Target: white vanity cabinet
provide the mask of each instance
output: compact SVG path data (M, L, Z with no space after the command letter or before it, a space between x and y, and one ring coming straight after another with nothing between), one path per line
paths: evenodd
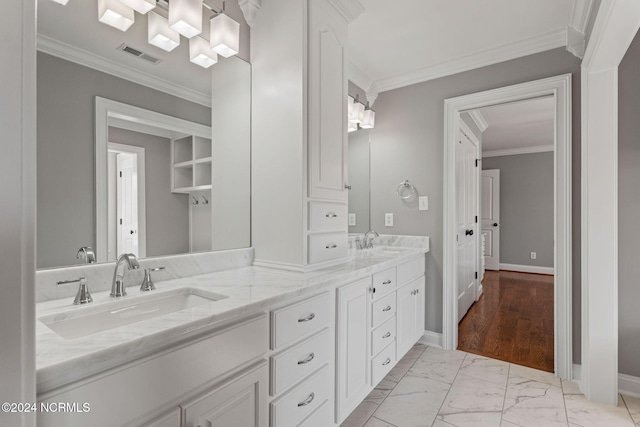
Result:
M398 359L402 358L420 338L424 334L425 310L425 292L424 259L418 259L398 267L398 277L402 276L402 282L397 291L397 355Z

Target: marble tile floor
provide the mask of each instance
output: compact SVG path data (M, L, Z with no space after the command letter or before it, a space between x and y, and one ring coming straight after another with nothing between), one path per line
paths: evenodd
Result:
M577 384L555 378L553 374L461 351L446 351L417 343L343 423L341 427L543 427L565 426L570 427L612 427L619 426L640 427L640 399L621 395L617 408L587 401L579 390Z

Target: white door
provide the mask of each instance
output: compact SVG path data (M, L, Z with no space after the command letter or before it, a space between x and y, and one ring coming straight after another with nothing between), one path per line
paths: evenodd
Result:
M499 270L500 216L500 170L482 170L482 186L481 191L482 195L481 210L481 231L485 238L485 254L484 252L485 268L488 270Z
M475 300L477 271L477 215L477 194L476 161L477 145L461 131L458 131L458 144L456 144L456 189L457 193L456 204L457 250L457 285L458 307L458 321L460 321Z
M132 253L139 256L138 245L138 195L137 172L137 158L135 154L129 154L119 153L117 157L117 212L118 216L117 231L118 235L117 256L124 253Z

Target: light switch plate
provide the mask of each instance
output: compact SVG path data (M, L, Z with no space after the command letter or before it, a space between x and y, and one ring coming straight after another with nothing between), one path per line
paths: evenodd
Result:
M351 226L356 226L356 214L354 213L349 213L348 216L348 225Z
M393 227L394 223L393 213L385 213L385 227Z
M421 211L425 211L429 210L428 200L428 196L420 196L419 199L419 210Z

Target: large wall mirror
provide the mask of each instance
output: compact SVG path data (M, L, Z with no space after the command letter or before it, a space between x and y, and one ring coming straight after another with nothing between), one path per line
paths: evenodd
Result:
M351 187L348 198L349 224L349 234L363 234L370 230L370 129L361 129L349 133L348 137L349 165L349 183Z
M98 262L113 261L120 253L133 252L141 258L204 251L250 247L250 152L251 66L240 57L223 58L211 68L205 69L189 62L189 45L185 38L173 52L166 52L147 44L147 17L136 15L137 22L125 33L97 22L97 1L73 1L64 6L48 0L38 3L37 162L38 182L37 265L41 269L85 263L87 258L77 257L79 248L92 247ZM226 8L242 24L241 49L246 57L248 46L248 29L236 2L230 1ZM160 60L155 64L117 49L124 43Z

